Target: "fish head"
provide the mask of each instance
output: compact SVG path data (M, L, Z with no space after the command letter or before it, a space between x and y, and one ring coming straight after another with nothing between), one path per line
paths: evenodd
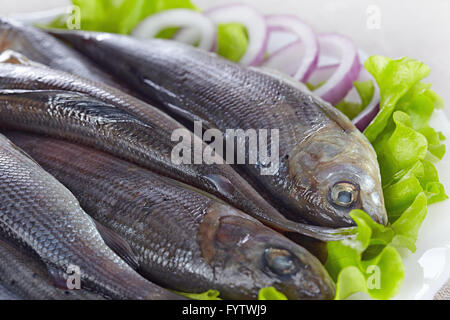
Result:
M213 268L217 283L225 283L219 290L223 298L254 299L261 288L274 287L289 299L332 299L334 295L334 284L326 271L317 258L312 255L308 251L279 233L265 226L260 222L229 206L215 204L208 211L200 228L202 254L207 263ZM236 297L236 292L240 292L240 296Z
M375 151L363 134L356 129L352 130L345 130L335 124L323 128L303 142L293 153L289 160L289 174L292 178L293 184L291 195L299 201L303 201L304 206L311 212L312 222L331 227L342 227L355 225L349 214L354 209L361 209L370 215L376 223L387 224L387 216L383 196L380 172Z

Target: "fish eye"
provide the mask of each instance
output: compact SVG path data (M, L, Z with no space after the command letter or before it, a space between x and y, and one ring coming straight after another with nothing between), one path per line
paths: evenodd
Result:
M349 182L339 182L335 184L331 187L330 197L333 203L339 206L344 207L348 207L354 203L357 199L359 191L357 187L353 184Z
M266 266L274 273L281 276L285 276L293 274L298 270L296 258L291 252L285 249L271 248L267 248L264 252L264 261Z

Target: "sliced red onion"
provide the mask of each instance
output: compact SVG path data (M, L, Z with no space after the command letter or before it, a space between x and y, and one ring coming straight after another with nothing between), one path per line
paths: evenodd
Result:
M268 36L267 26L264 17L253 8L249 6L237 4L227 5L218 7L205 11L205 13L215 24L228 23L239 23L245 26L247 31L249 40L247 50L239 62L245 65L250 65L254 66L260 64L262 61L267 48Z
M376 116L378 114L379 110L379 103L372 107L366 107L357 117L352 120L353 124L362 132L363 132Z
M321 53L322 54L335 56L339 58L339 65L336 70L325 83L313 92L315 94L334 105L340 102L353 87L353 83L358 77L361 67L358 55L357 50L352 41L342 35L334 34L323 34L318 36Z
M308 84L309 83L313 85L318 85L323 82L326 82L334 73L335 72L339 65L338 63L334 64L331 64L319 66L313 71L308 80Z
M176 33L172 39L176 41L182 42L187 44L194 45L200 42L202 36L201 31L196 28L192 27L187 27L189 28L184 28L180 30Z
M295 59L300 60L300 65L296 68L295 72L290 72L295 79L306 82L309 77L316 66L318 61L319 47L317 38L312 29L295 16L287 15L270 15L265 18L269 27L269 31L282 30L296 34L303 48L303 54ZM292 54L293 48L289 49L287 50L285 55Z
M214 44L215 36L215 27L213 22L203 14L196 11L185 9L175 9L171 10L163 11L150 16L138 24L132 31L131 35L140 38L153 38L163 29L171 27L180 27L195 28L201 35L199 41L198 47L206 50L210 50Z
M359 80L363 81L372 80L374 87L374 91L372 99L362 112L352 120L355 126L361 131L362 131L366 128L379 112L380 94L380 90L377 84L375 79L373 77L366 69L362 69L359 78Z
M304 50L302 43L299 39L286 45L272 53L264 62L263 60L262 66L269 67L289 75L294 76L296 72L299 68L302 62L301 58Z
M268 45L266 53L266 58L282 48L290 44L299 40L297 35L291 32L287 32L283 30L277 30L277 28L273 28L268 27L269 32Z

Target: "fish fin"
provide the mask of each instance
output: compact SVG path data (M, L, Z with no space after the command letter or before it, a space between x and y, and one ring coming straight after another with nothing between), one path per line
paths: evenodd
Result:
M97 229L107 246L110 248L129 265L135 270L138 269L139 265L138 259L134 253L130 245L122 237L112 230L96 221L94 221Z
M222 194L230 195L234 193L234 189L235 190L233 185L229 179L221 175L215 174L208 174L210 175L205 175L204 178L206 179L214 185L217 191L218 191Z
M296 233L315 239L323 241L336 241L346 239L351 239L356 236L357 228L355 227L337 228L333 228L318 226L307 224L297 222L286 219L282 221L278 219L274 220L260 221L282 232L292 232Z

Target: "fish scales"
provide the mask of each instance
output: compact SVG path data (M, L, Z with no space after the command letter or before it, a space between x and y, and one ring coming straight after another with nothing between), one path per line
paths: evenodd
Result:
M155 174L145 169L93 149L50 138L12 132L7 135L37 160L47 170L60 180L76 195L84 209L100 222L110 228L128 241L139 262L138 270L154 282L178 291L200 292L212 289L220 290L222 298L241 299L255 299L259 288L273 285L293 299L320 299L333 297L334 287L326 272L317 260L304 249L247 215L203 193L197 189ZM264 260L266 251L274 252L272 258L291 259L274 268L282 274L276 274ZM294 264L298 267L290 274L289 270ZM277 254L278 250L284 254L280 258Z
M0 136L0 232L1 236L36 253L42 259L57 285L67 288L66 277L69 266L78 266L81 272L80 277L83 287L116 299L161 299L176 298L179 297L147 281L140 276L113 252L106 245L97 230L93 221L81 208L76 198L59 182L44 170L32 159L3 136Z
M380 174L375 152L368 141L342 113L290 80L263 69L247 68L204 51L174 41L153 39L144 41L125 36L81 31L50 31L56 36L69 42L104 68L115 74L118 78L125 79L130 87L156 105L170 114L191 121L201 119L206 127L217 128L223 132L227 129L279 129L279 142L280 169L273 175L260 175L261 163L241 165L240 168L256 187L271 200L271 204L287 215L289 219L299 221L306 219L315 224L331 227L342 227L355 224L349 215L351 209L363 209L377 222L387 224L387 218L383 197Z
M199 165L195 164L174 164L171 155L176 142L171 141L166 129L162 128L156 123L144 122L117 106L101 101L86 94L61 90L28 90L14 89L0 91L0 127L16 129L51 135L95 147L146 167L156 172L195 186L219 197L268 224L282 229L300 233L323 240L341 239L349 235L347 230L336 230L297 223L293 223L285 218L271 206L240 176L229 166L225 164Z
M0 52L6 50L12 50L20 53L32 61L40 63L54 69L63 70L100 83L105 82L117 87L122 88L111 76L104 72L78 52L66 46L60 41L50 36L43 31L31 26L27 26L23 24L4 17L0 17Z
M56 287L54 281L51 277L45 265L34 252L19 247L3 239L0 239L0 285L10 292L12 296L18 299L30 300L101 300L105 298L102 295L96 294L83 289L75 290L63 289Z

